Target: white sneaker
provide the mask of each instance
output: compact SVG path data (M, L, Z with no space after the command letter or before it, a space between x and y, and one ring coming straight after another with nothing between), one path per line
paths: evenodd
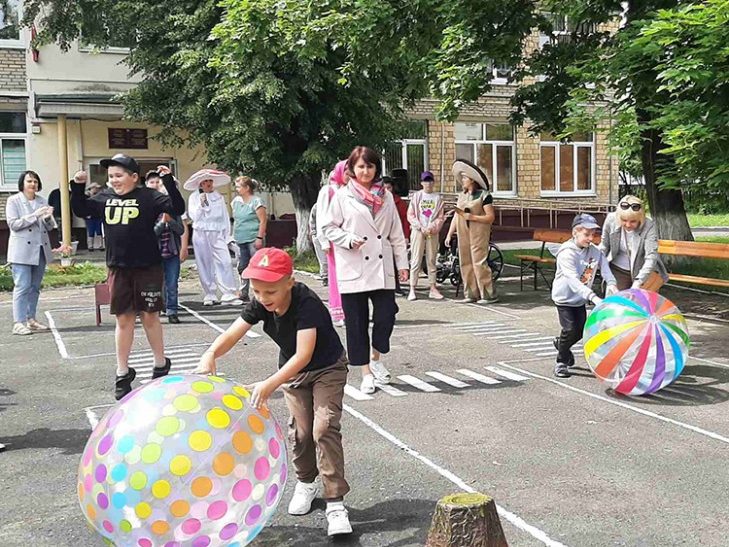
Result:
M316 497L318 492L318 488L315 482L309 483L304 483L297 480L294 493L288 507L288 513L292 515L306 515L311 509L312 502Z
M429 294L429 298L432 299L437 300L441 300L444 298L443 296L437 288L433 287L430 290Z
M371 360L369 364L370 369L375 378L379 383L384 384L389 384L391 380L391 376L389 372L382 363L381 361Z
M352 534L352 527L349 521L348 512L342 502L327 503L326 515L328 526L328 536L340 535L341 534Z
M365 394L373 394L375 391L375 377L371 374L367 374L363 376L360 387L360 391Z
M13 325L12 334L17 335L30 335L34 333L29 327L22 323L18 322Z
M218 301L213 298L207 297L205 297L203 301L203 306L209 307L218 304Z
M27 321L27 326L30 330L35 331L48 331L49 327L43 324L38 322L36 319L32 318Z
M411 289L408 295L407 300L409 301L413 301L417 299L417 297L415 291Z
M235 299L227 300L222 300L222 305L227 306L239 306L243 304L242 300L238 298L233 298Z

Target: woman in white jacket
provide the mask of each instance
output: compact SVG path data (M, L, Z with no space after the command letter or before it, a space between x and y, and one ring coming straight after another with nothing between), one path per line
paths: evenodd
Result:
M333 244L338 282L345 316L348 359L351 365L362 367L361 392L374 393L376 380L383 385L389 383L391 376L380 360L381 353L389 353L391 335L398 310L395 300L395 262L402 282L407 282L409 273L405 239L392 196L379 184L381 160L379 154L371 149L360 146L354 149L346 163L349 180L347 185L335 193L325 215L323 226L324 235ZM369 300L373 307L372 345L369 334Z
M185 189L193 191L188 200L188 215L193 225L193 245L197 267L204 294L203 306L211 306L218 303L216 289L216 281L222 295L220 302L227 305L241 305L242 301L236 296L237 285L227 244L231 233L228 209L222 195L214 189L214 177L224 175L229 182L231 178L219 171L207 169L196 172L185 184Z

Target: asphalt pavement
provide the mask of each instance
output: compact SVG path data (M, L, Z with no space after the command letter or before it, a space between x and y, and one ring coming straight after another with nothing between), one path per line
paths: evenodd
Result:
M344 447L351 492L346 499L355 533L336 544L371 546L423 545L437 499L447 494L467 490L484 492L496 499L507 539L512 546L606 546L727 545L729 493L726 464L729 453L729 362L729 323L690 316L689 324L693 345L686 371L673 385L650 397L627 398L609 392L593 378L579 352L575 376L563 380L552 376L554 353L550 339L558 330L556 314L546 290L520 289L512 269L500 285L501 302L488 306L429 301L424 290L414 303L398 297L400 309L391 352L384 361L394 376L390 389L367 396L358 391L360 373L351 370L343 422ZM75 495L79 458L93 426L114 403L111 391L114 371L113 320L105 309L103 326L95 327L92 289L61 289L42 292L39 317L54 324L54 332L26 337L11 336L10 294L0 295L0 311L5 327L0 330L0 440L7 448L0 455L0 546L95 546L104 544L85 523ZM189 281L182 286L182 324L165 326L166 343L176 371L190 371L208 344L240 313L228 307L202 308L197 283ZM253 546L329 546L322 501L306 517L292 517L285 513L294 486L290 479L280 508ZM275 368L277 349L264 335L247 338L219 363L219 372L246 383L264 378ZM145 339L139 328L133 355L141 382L148 378L151 365ZM669 295L680 308L689 307L697 294L670 289ZM283 423L287 414L280 394L270 401L273 412ZM306 275L302 280L325 295L318 282Z

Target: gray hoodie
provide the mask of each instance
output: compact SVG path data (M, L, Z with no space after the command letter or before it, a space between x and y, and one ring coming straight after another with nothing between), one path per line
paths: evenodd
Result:
M616 283L606 258L595 245L591 244L587 247L581 249L572 238L561 245L556 255L557 259L556 271L551 293L553 301L558 305L575 307L584 305L596 296L592 289L592 285L598 268L608 285Z

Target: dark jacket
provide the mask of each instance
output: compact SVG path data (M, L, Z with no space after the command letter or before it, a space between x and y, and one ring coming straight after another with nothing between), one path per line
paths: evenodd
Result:
M169 245L169 249L172 254L179 256L181 247L181 237L184 232L184 225L180 215L171 215L171 220L168 222L163 221L161 216L154 228L155 233L160 240L160 246L161 244L161 236L165 231L169 231L171 234Z

